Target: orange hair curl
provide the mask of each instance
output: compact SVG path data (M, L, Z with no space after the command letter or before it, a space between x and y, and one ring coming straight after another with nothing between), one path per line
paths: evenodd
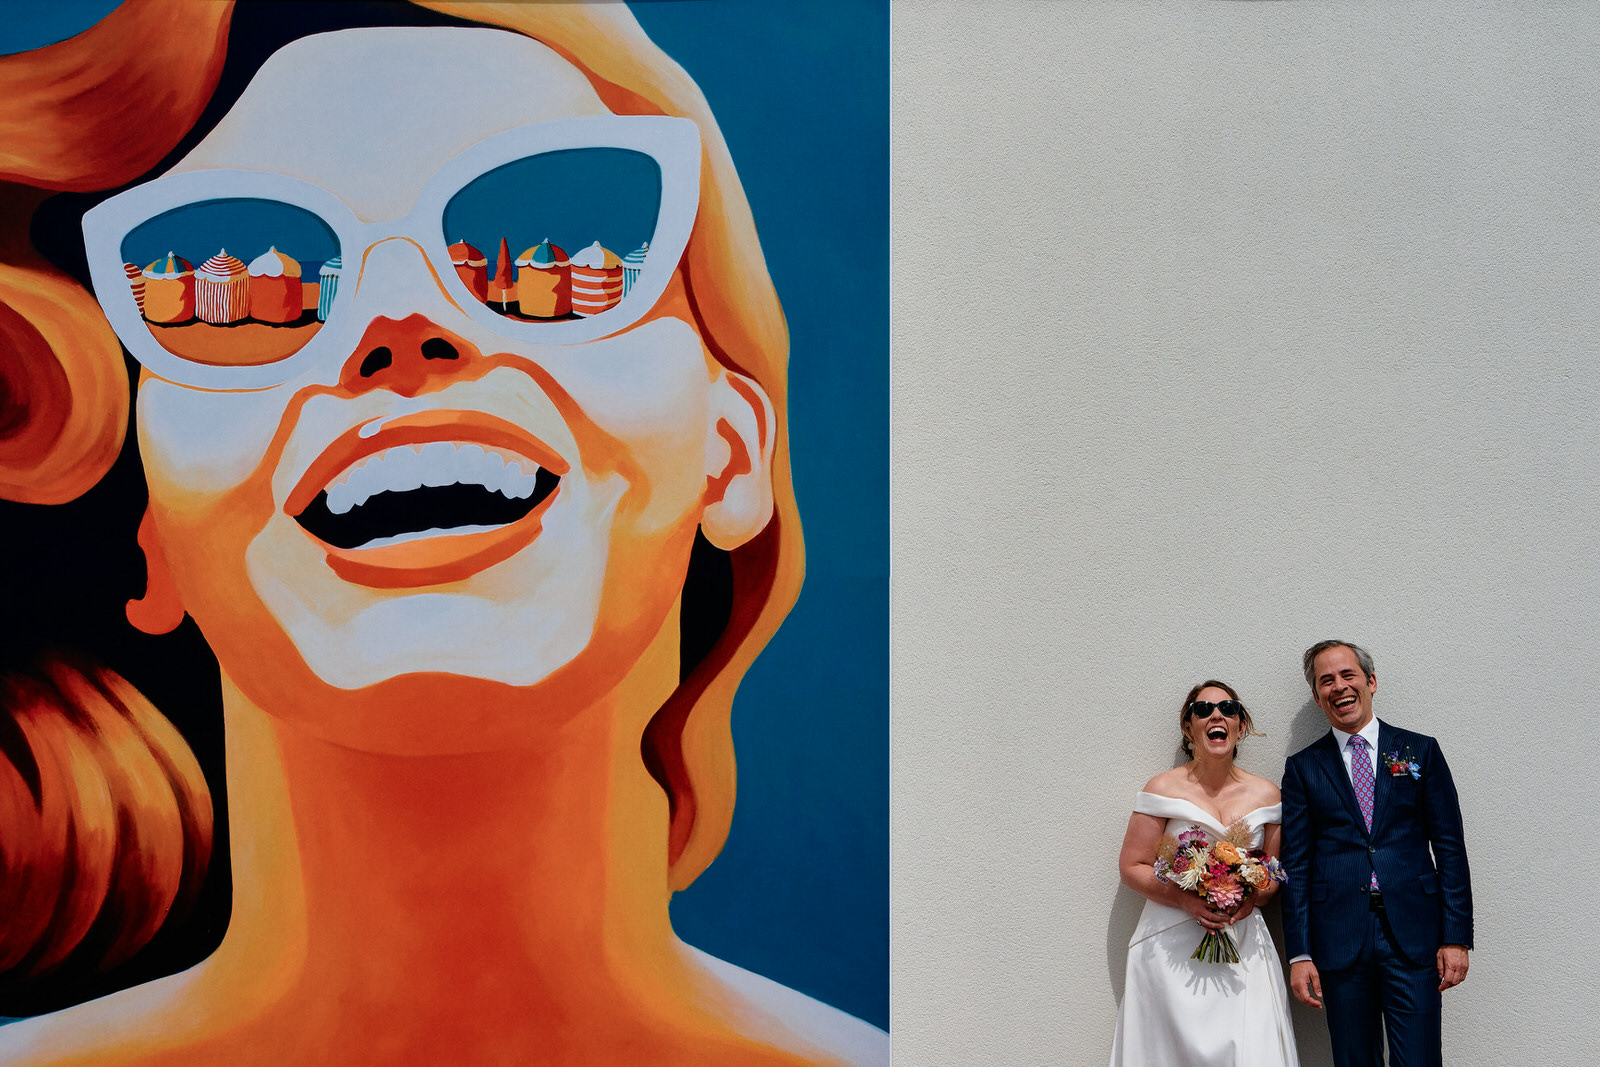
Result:
M150 940L171 911L184 912L197 895L209 863L213 825L211 798L199 765L178 731L131 685L111 670L51 656L33 673L0 677L0 793L0 917L0 973L12 972L24 978L48 973L68 962L101 971L125 960Z
M28 503L60 503L79 497L105 474L121 449L128 420L128 386L121 346L87 291L32 250L27 233L36 207L52 191L101 190L133 180L159 162L197 120L215 86L223 64L231 4L185 4L176 0L129 0L92 28L59 44L0 58L0 496Z

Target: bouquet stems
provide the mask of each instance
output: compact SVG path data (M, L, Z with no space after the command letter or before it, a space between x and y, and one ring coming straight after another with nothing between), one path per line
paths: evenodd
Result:
M1214 963L1223 962L1237 964L1240 960L1236 945L1227 931L1208 931L1203 938L1190 958L1194 960L1202 960Z

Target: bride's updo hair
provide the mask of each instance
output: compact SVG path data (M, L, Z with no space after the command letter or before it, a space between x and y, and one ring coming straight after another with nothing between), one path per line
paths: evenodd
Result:
M1240 701L1241 707L1240 719L1243 729L1241 740L1246 736L1265 736L1255 729L1249 710L1243 703L1234 687L1220 680L1208 679L1195 685L1190 689L1180 705L1179 724L1182 750L1186 756L1192 759L1194 754L1192 742L1189 733L1190 721L1188 715L1189 706L1205 688L1218 688L1224 690L1232 699ZM1237 754L1237 743L1233 755Z

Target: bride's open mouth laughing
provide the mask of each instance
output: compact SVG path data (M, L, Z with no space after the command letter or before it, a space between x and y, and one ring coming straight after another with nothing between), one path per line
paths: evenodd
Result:
M1225 741L1228 737L1228 732L1226 727L1221 725L1216 725L1207 729L1206 736L1208 740L1217 741Z
M460 580L503 560L530 544L540 533L543 515L556 499L568 465L545 444L512 422L478 412L432 411L365 423L344 433L317 457L288 497L284 511L325 548L328 565L345 580L377 587L411 587Z

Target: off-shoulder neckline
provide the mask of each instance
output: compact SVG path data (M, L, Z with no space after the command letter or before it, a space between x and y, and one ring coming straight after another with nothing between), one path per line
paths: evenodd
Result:
M1203 821L1213 828L1226 832L1229 824L1222 823L1218 817L1191 800L1141 790L1140 795L1185 805L1202 815ZM1241 815L1233 823L1246 822L1257 813L1281 807L1281 801L1276 804L1259 806Z

